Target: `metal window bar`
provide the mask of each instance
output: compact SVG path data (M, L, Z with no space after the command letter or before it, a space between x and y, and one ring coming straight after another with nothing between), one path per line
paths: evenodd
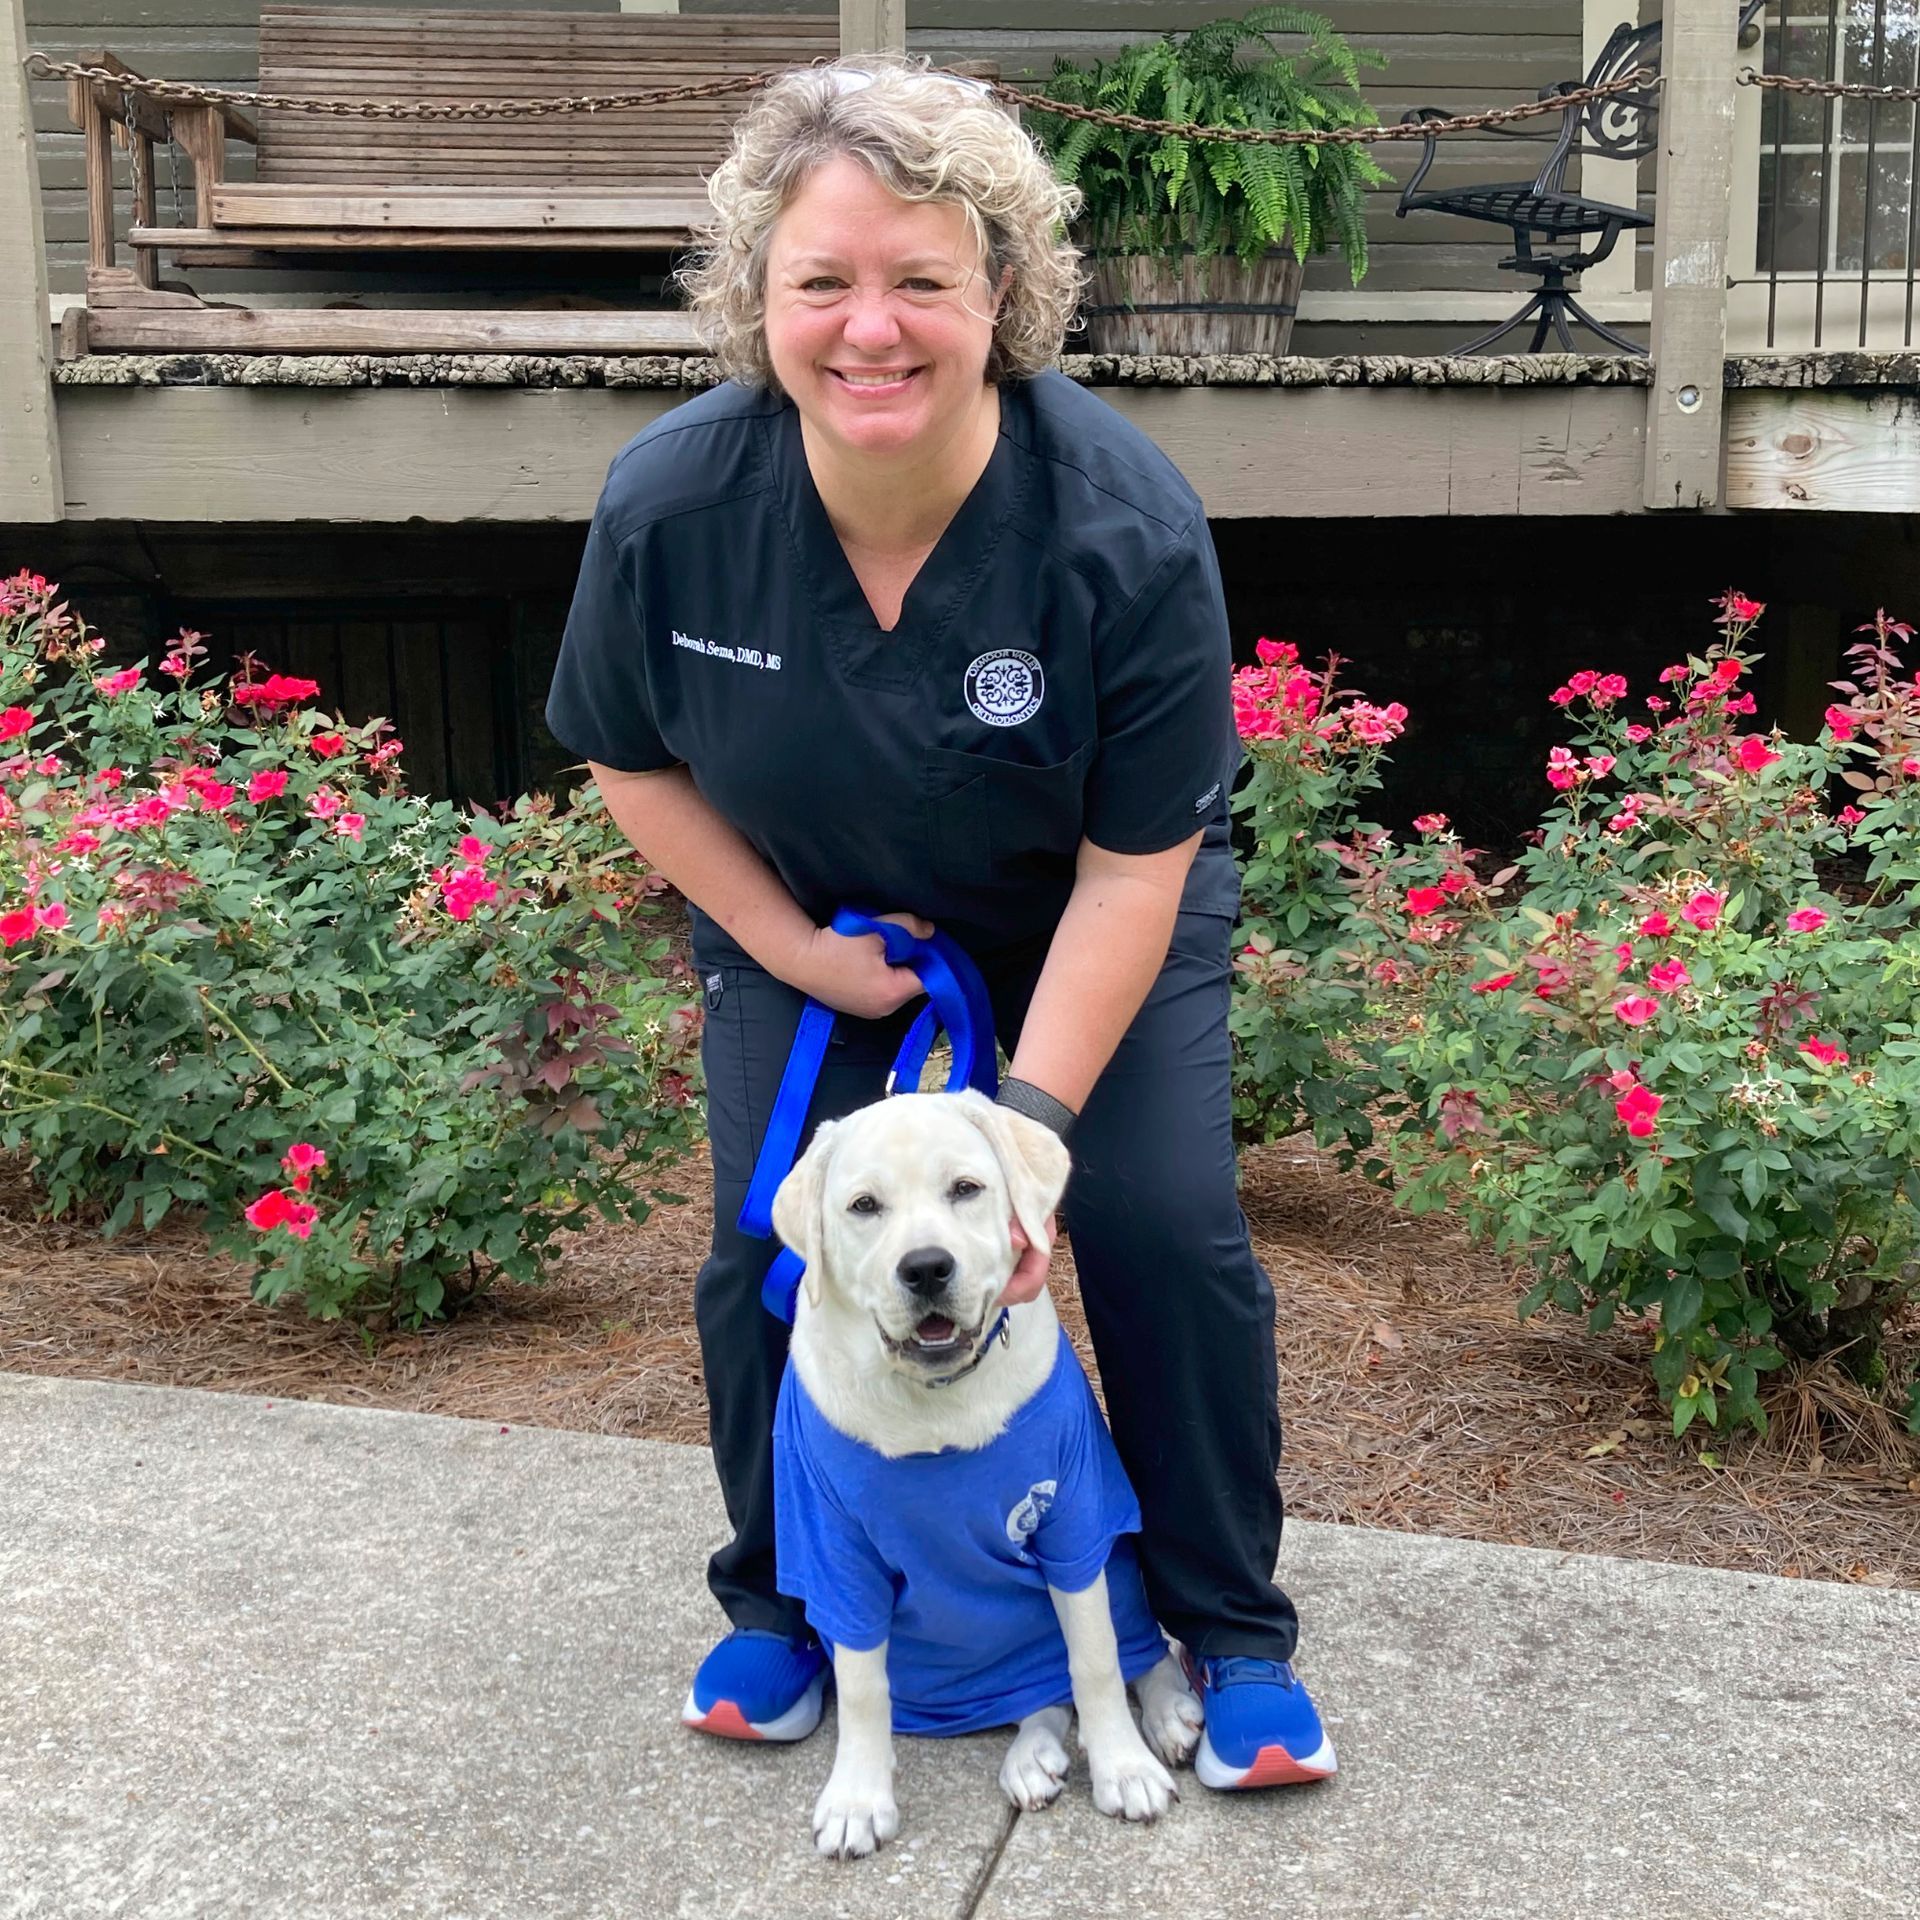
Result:
M1910 348L1913 341L1916 242L1920 239L1920 160L1920 108L1912 111L1908 161L1908 216L1905 255L1906 277L1902 345Z
M1878 103L1869 102L1867 114L1867 143L1863 189L1863 227L1862 232L1860 309L1857 345L1864 350L1867 344L1873 257L1872 235L1874 210L1877 198L1875 162L1878 121ZM1885 0L1877 0L1874 11L1874 28L1869 78L1872 84L1882 84L1886 18ZM1844 102L1835 102L1836 106L1844 108Z
M1779 220L1784 176L1782 154L1787 102L1785 95L1776 95L1770 101L1773 123L1772 176L1773 188L1768 204L1769 226L1766 255L1769 267L1767 316L1765 340L1769 351L1775 346L1778 303ZM1784 71L1786 36L1785 6L1775 19L1775 40L1767 69L1776 72Z
M1815 260L1814 343L1816 350L1823 342L1825 270L1832 243L1829 225L1829 202L1832 179L1832 136L1838 116L1838 102L1830 99L1823 103L1822 122L1822 147L1819 190L1820 196ZM1826 42L1828 67L1831 72L1839 39L1839 0L1829 0L1828 25Z

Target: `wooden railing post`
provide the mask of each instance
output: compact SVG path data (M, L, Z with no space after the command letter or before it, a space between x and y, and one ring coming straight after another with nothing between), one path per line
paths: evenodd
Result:
M875 52L904 52L906 45L906 0L839 0L841 57L847 58Z
M23 0L0 0L0 421L0 521L47 523L63 518L63 492L51 386L51 338L42 211L28 84L22 65L27 49Z
M1735 0L1666 0L1661 65L1665 77L1660 106L1653 269L1651 347L1655 376L1649 392L1643 500L1648 509L1701 508L1717 504L1720 484L1732 153L1735 110Z

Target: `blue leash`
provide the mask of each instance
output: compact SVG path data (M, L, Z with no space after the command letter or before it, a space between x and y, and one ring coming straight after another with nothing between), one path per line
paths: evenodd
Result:
M951 938L937 931L924 941L900 924L842 907L832 918L832 930L845 937L880 936L888 964L912 968L930 997L903 1040L886 1082L886 1092L916 1091L937 1033L946 1030L954 1060L945 1089L951 1093L971 1086L992 1098L998 1089L991 1004L984 981L967 955ZM760 1240L773 1238L771 1211L775 1192L793 1165L836 1016L833 1010L811 999L806 1002L738 1221L740 1231ZM804 1262L793 1250L782 1246L762 1283L763 1306L783 1322L793 1323Z

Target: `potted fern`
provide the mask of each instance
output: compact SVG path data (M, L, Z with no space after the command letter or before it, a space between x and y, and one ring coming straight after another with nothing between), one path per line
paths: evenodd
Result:
M1052 115L1035 105L1030 122L1062 179L1079 186L1085 201L1078 236L1090 259L1090 282L1082 309L1089 351L1111 353L1287 352L1305 257L1337 246L1356 285L1366 270L1365 196L1389 177L1361 145L1262 145L1136 132ZM1359 90L1360 70L1385 66L1384 55L1351 48L1326 17L1292 6L1270 5L1123 49L1112 58L1083 67L1062 58L1044 92L1063 102L1146 118L1207 126L1314 129L1378 124Z

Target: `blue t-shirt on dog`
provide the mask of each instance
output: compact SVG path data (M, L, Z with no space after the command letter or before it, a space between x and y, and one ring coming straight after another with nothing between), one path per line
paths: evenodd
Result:
M1054 1369L990 1445L889 1458L834 1428L809 1398L793 1365L786 1369L774 1425L778 1589L804 1602L808 1620L828 1645L866 1652L886 1642L894 1728L901 1732L948 1735L1006 1725L1072 1697L1066 1647L1047 1588L1081 1592L1105 1570L1123 1674L1130 1682L1149 1670L1167 1650L1145 1596L1129 1536L1141 1526L1138 1504L1088 1382L1063 1330Z

